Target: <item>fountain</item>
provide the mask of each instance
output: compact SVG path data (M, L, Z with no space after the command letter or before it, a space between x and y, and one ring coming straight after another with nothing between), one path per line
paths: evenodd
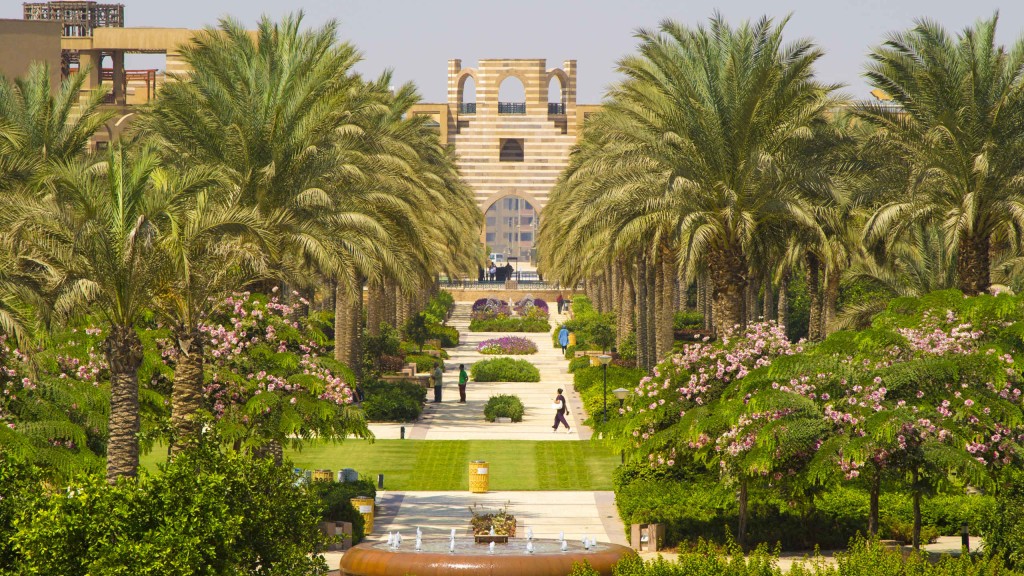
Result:
M569 543L563 539L511 539L507 544L477 543L471 538L444 538L418 539L416 549L402 548L383 542L365 542L344 553L340 567L344 576L437 576L450 574L473 575L495 575L565 576L571 571L573 564L585 560L602 575L611 576L613 565L622 557L635 554L630 548L615 544L599 543L588 537L584 542Z

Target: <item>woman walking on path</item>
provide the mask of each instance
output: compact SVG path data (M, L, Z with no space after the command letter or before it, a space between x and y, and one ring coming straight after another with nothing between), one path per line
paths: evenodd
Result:
M434 402L438 403L442 402L442 385L443 371L440 362L436 362L435 367L432 373L432 377L434 381Z
M558 340L560 347L561 345L563 356L566 352L567 347L569 344L569 332L566 326L563 325L560 330L558 336Z
M460 364L459 369L459 390L460 398L459 403L466 403L466 389L469 377L464 365L465 364Z
M566 433L571 433L570 427L565 417L568 412L567 404L563 394L563 389L559 388L555 400L556 413L554 421L553 432L557 433L559 424L563 424L566 429Z

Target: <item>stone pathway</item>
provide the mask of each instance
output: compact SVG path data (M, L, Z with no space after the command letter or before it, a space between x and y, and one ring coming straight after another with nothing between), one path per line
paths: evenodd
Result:
M593 430L581 423L585 417L581 399L572 386L572 378L560 349L552 346L552 333L514 333L536 342L539 351L534 355L513 357L526 359L538 367L542 379L537 383L468 383L466 403L458 403L458 372L460 362L469 370L474 362L500 356L479 354L475 349L481 341L510 334L469 332L471 302L458 302L449 323L460 331L460 346L448 351L441 404L428 403L420 421L408 424L371 424L370 428L379 439L399 439L404 428L405 438L425 440L590 440ZM524 531L529 526L537 538L557 538L562 531L567 539L578 540L588 536L603 542L626 544L625 533L614 502L614 493L609 491L511 491L474 494L464 491L378 491L374 532L367 538L386 540L389 532L401 531L404 536L413 538L417 527L422 528L425 537L447 537L453 527L460 536L467 536L471 514L469 507L475 504L489 511L495 511L507 505ZM516 394L526 407L523 423L488 423L483 418L483 408L489 397L496 394ZM558 388L562 388L570 409L568 418L572 433L552 433L554 411L551 407ZM551 323L554 331L565 317L554 310L555 303L551 302ZM325 554L331 568L337 568L341 554ZM431 389L427 399L434 397Z

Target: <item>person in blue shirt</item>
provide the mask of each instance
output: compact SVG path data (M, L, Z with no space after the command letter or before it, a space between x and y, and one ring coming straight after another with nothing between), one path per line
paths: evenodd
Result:
M563 355L565 354L567 347L569 343L569 332L566 326L563 325L559 332L558 337L558 342L562 349Z

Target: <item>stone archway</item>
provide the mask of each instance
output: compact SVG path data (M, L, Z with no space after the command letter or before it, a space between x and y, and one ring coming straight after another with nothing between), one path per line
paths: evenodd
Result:
M541 207L531 194L513 190L496 193L482 203L484 215L484 226L481 232L481 239L485 246L489 247L489 253L499 253L509 257L516 257L521 263L534 262L536 236L539 224L539 215Z

